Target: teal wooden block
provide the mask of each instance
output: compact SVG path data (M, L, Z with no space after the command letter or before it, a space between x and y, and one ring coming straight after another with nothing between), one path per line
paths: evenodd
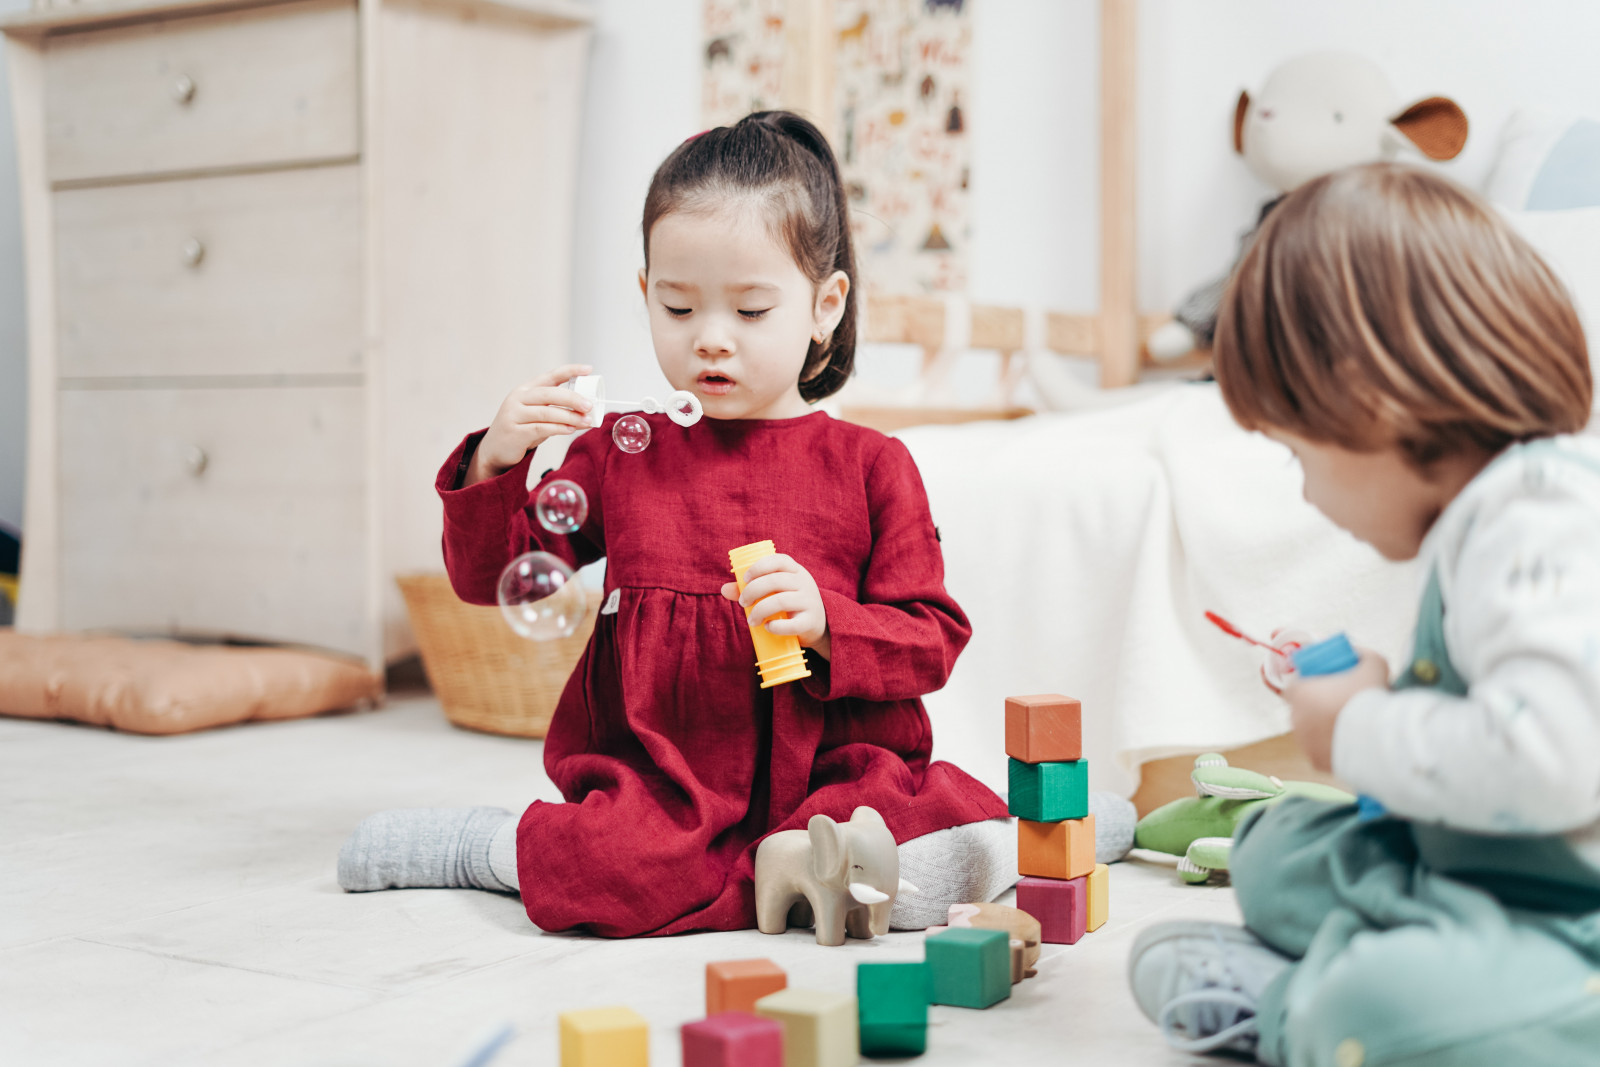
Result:
M1088 761L1025 763L1013 758L1009 762L1009 787L1008 808L1011 814L1034 822L1054 822L1088 816Z
M1011 996L1009 935L1004 931L969 928L953 928L928 937L925 943L926 961L932 977L932 1003L983 1009Z
M859 1014L860 1051L867 1056L900 1056L921 1055L926 1049L926 1030L931 991L930 967L924 962L896 962L892 963L859 963L857 975L857 999Z

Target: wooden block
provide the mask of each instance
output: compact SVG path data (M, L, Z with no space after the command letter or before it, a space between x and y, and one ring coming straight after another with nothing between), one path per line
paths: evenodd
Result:
M1037 822L1025 819L1018 819L1018 872L1024 875L1065 880L1087 876L1095 867L1095 842L1094 815L1082 818L1055 822Z
M1013 758L1008 761L1009 796L1008 805L1011 814L1037 822L1048 822L1082 818L1088 814L1088 761L1028 763Z
M722 1012L733 1011L753 1012L755 1001L769 994L788 987L786 973L770 959L757 958L711 962L706 965L706 1013L708 1017Z
M683 1025L681 1031L683 1067L784 1067L783 1052L783 1026L778 1021L742 1011L729 1011Z
M857 1004L855 998L839 993L787 988L761 998L756 1005L757 1013L782 1023L784 1032L784 1067L855 1067L860 1059Z
M648 1067L648 1027L645 1019L628 1007L616 1006L566 1012L559 1015L560 1067Z
M1043 939L1046 943L1075 944L1086 932L1088 887L1086 878L1067 880L1031 877L1022 877L1016 885L1016 898L1018 907L1040 921Z
M860 1050L863 1055L887 1057L919 1055L926 1051L926 1033L931 992L930 970L926 962L858 963L857 988Z
M1108 917L1109 889L1109 870L1108 865L1101 863L1095 865L1094 869L1087 877L1087 905L1086 932L1093 932L1105 923Z
M982 1009L1011 996L1010 939L1004 931L967 928L948 929L925 940L926 962L932 974L932 1003Z
M972 904L953 904L948 907L948 928L964 928L993 929L1005 931L1010 939L1013 957L1012 970L1012 984L1036 975L1035 966L1041 953L1042 931L1037 919L1018 908L994 903Z
M1081 704L1078 700L1056 694L1009 697L1005 702L1005 748L1010 757L1026 763L1081 760L1082 751L1081 726Z

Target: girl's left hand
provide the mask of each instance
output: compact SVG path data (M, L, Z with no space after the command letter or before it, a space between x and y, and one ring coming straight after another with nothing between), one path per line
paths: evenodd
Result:
M1283 696L1290 706L1293 733L1314 767L1322 771L1330 771L1334 730L1339 715L1348 701L1357 693L1367 689L1388 687L1389 667L1384 658L1374 651L1357 648L1359 663L1354 668L1339 674L1292 680L1283 690Z
M818 586L808 571L791 557L783 553L758 559L746 572L746 588L741 596L735 582L726 583L721 590L723 596L738 603L748 611L748 621L751 626L764 624L769 632L776 635L795 635L801 644L828 659L831 650L825 608ZM767 621L772 615L786 613L789 618Z

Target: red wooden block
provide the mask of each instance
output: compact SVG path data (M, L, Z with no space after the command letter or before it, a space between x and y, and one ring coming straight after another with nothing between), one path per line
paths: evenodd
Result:
M1041 925L1042 940L1047 943L1075 944L1086 932L1088 894L1087 877L1063 880L1023 876L1016 885L1016 906L1039 921Z
M754 1012L754 1002L769 994L787 988L786 972L770 959L757 958L711 962L706 965L706 1015L711 1016L730 1011Z
M783 1067L783 1025L776 1020L740 1011L732 1011L711 1016L705 1019L683 1025L681 1032L683 1067Z
M1005 703L1005 726L1006 752L1013 758L1026 763L1076 761L1082 758L1081 704L1078 700L1057 694L1008 697Z

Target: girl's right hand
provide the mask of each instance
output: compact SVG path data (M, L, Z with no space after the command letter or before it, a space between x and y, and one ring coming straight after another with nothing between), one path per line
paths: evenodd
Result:
M488 430L479 442L464 484L471 485L495 477L516 466L526 454L548 439L559 434L570 434L587 427L593 402L560 384L593 370L589 365L564 365L513 389L503 402Z

